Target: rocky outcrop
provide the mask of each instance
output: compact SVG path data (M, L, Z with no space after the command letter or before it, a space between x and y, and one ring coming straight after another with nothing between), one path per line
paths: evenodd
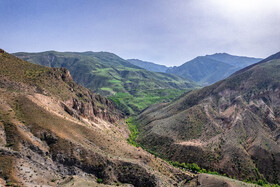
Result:
M95 175L99 178L104 182L109 184L119 182L132 184L137 187L146 186L159 186L160 182L157 178L144 167L136 163L121 161L123 160L117 160L109 159L105 157L101 154L99 154L91 150L86 149L81 146L68 142L60 139L58 143L51 146L50 153L53 160L59 164L61 164L64 171L69 175L76 175L79 173L79 169L89 174Z
M113 123L121 119L122 115L117 113L112 102L105 98L95 94L89 92L85 95L80 94L82 93L78 93L77 96L81 99L73 98L72 98L63 103L62 101L61 105L64 107L65 111L71 115L76 117L77 118L81 118L78 116L82 116L87 118L91 120L95 120L97 118L102 119L111 123ZM89 101L83 98L92 98Z

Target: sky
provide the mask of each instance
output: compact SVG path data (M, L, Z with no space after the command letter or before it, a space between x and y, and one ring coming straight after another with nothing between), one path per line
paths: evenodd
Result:
M280 0L274 0L0 0L0 47L9 52L37 52L50 50L63 51L106 51L114 53L125 59L134 58L171 66L179 65L198 56L222 52L244 56L259 57L263 58L280 51Z

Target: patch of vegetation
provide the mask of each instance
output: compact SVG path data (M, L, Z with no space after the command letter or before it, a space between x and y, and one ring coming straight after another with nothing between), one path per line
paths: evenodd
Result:
M12 182L8 182L7 181L6 186L13 186L13 183Z
M264 180L260 179L258 181L244 180L243 182L249 183L252 184L256 184L260 186L269 187L280 187L280 185L276 184L271 184Z
M224 174L222 175L215 171L205 170L207 169L201 168L195 163L180 163L177 161L167 161L167 162L175 167L188 170L193 172L206 173L216 175L227 176Z
M139 145L136 141L136 140L138 136L139 132L136 125L131 122L135 119L133 117L129 117L126 121L127 124L129 128L130 132L130 134L128 139L128 143L136 147L139 147Z
M182 169L185 169L193 172L204 173L215 175L223 176L225 177L232 178L231 176L227 176L226 174L220 174L220 173L216 171L212 171L204 169L205 168L201 168L195 163L180 163L177 161L167 161L167 162L175 167ZM264 180L260 179L257 181L244 180L243 182L254 184L255 184L266 187L279 187L279 185L277 184L271 184ZM233 178L233 179L237 180L235 178Z
M184 93L190 91L190 89L155 89L153 90L146 90L136 91L133 95L129 93L125 93L119 92L111 96L109 96L109 99L113 101L119 109L123 111L127 115L136 114L151 105L154 104L162 102L169 102L178 97Z
M100 178L98 178L97 181L97 183L103 183L103 180Z

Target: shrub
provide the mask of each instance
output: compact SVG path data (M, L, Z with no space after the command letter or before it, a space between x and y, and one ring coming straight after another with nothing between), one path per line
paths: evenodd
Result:
M104 181L100 178L98 178L97 181L97 183L102 183Z

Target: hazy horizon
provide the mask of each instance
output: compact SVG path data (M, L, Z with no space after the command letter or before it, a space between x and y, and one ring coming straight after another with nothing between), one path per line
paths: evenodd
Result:
M0 0L0 15L3 19L0 28L0 47L9 52L38 52L51 50L60 51L74 51L78 52L89 51L104 51L111 52L125 59L138 59L168 66L177 66L196 57L225 52L233 55L263 58L280 51L280 1L274 0L239 0L227 2L223 0L207 0L203 1L193 0L173 0L159 1L137 0L133 1L125 0L108 1L68 0L55 1L17 0Z

